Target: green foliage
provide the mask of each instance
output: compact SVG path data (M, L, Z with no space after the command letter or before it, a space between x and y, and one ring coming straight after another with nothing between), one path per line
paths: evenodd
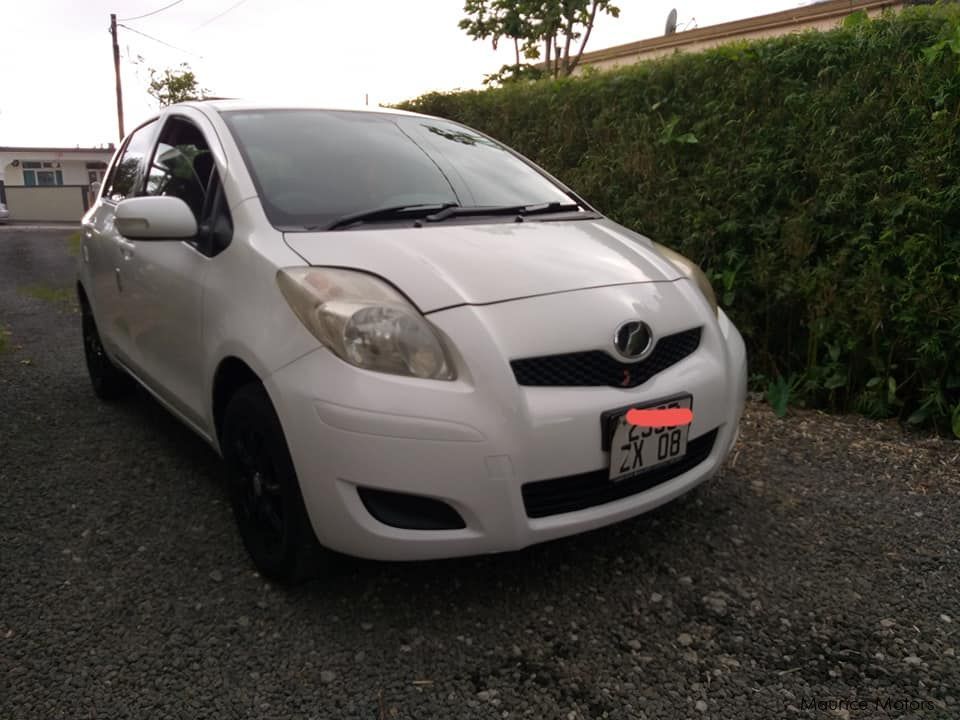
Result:
M161 73L154 69L150 69L150 81L148 87L148 93L163 107L184 101L201 99L210 92L208 89L200 87L194 74L187 63L181 63L178 70L166 69Z
M67 238L68 253L72 256L77 257L80 255L82 238L80 231L76 231Z
M848 29L855 28L868 23L870 20L869 15L866 10L859 10L844 18L843 23L843 27Z
M676 132L676 128L680 121L680 117L675 117L664 124L660 136L657 140L657 144L666 145L671 143L686 144L697 144L699 141L695 134L691 132L680 133Z
M475 40L490 40L495 51L501 39L507 39L514 44L515 62L486 77L485 84L504 84L521 80L536 79L543 75L552 77L569 76L578 65L598 14L605 13L618 18L620 9L609 0L465 0L463 9L467 16L459 22L459 27ZM543 67L536 66L538 61L543 61Z
M537 80L542 79L545 75L544 71L536 65L527 63L519 63L511 65L503 65L499 71L495 73L486 75L483 81L485 85L497 86L525 80Z
M768 385L766 396L769 403L777 416L782 418L786 415L789 404L803 383L803 378L792 374L789 380L780 375L779 377Z
M57 287L39 284L18 287L18 291L21 295L56 304L61 303L71 303L76 299L71 288Z
M402 105L408 109L462 121L506 142L560 177L614 219L699 261L747 340L752 370L784 385L789 402L841 411L854 410L955 430L960 404L960 119L960 4L909 8L868 20L850 20L835 31L806 33L678 55L617 70L452 94L429 94Z
M947 54L960 55L960 26L956 26L952 36L938 42L923 50L923 54L927 63L935 63L942 57Z

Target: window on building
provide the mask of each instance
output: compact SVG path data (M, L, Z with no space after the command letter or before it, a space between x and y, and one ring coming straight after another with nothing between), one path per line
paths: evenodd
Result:
M96 182L102 182L103 179L106 172L106 163L102 162L87 162L85 168L86 166L88 180L88 184L92 184Z
M63 186L63 176L62 172L59 168L60 162L25 161L22 163L23 171L23 181L25 186Z
M59 170L54 171L48 170L37 171L37 184L41 186L58 186L63 185L63 179L62 172Z

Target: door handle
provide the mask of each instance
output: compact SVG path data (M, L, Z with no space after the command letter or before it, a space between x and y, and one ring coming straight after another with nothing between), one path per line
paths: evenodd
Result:
M120 268L115 268L115 279L118 292L122 292L122 285Z

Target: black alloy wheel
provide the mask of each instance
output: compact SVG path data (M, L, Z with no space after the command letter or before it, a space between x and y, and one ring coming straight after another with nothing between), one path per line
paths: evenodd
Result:
M229 401L225 410L220 437L221 449L227 465L228 493L242 540L255 565L264 576L285 583L295 583L315 576L327 554L317 541L304 505L298 481L278 417L264 388L258 382L241 387Z

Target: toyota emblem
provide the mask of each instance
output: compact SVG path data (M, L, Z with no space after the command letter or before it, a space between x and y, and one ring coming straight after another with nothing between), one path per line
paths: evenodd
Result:
M653 348L654 342L653 334L650 328L646 323L639 321L630 321L622 324L617 328L614 338L614 346L617 354L625 360L634 361L642 360L649 355Z

